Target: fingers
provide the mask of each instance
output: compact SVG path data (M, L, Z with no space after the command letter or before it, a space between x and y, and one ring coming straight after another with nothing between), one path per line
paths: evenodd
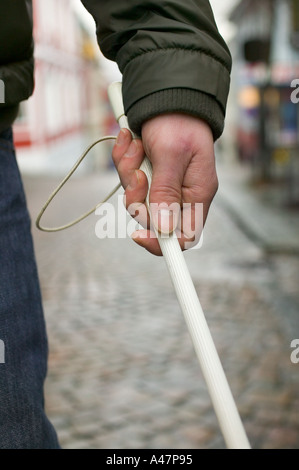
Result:
M158 256L162 256L162 253L158 240L153 232L149 230L139 230L134 232L131 236L132 240L140 246L148 251L152 254Z
M144 154L143 148L141 140L137 139L133 139L131 133L128 129L121 129L118 135L118 137L113 148L112 155L113 161L117 170L119 174L122 185L125 189L130 183L131 178L135 171L135 170L139 168L142 162Z
M176 237L183 252L184 251L201 245L199 244L202 233L205 215L204 204L198 203L192 204L184 203L182 208L179 212L178 223L174 234L165 234L159 233L157 238L155 229L152 223L151 224L148 217L147 220L147 224L142 223L143 227L148 227L144 230L137 230L130 236L137 244L156 256L161 256L162 252L160 246L161 242L166 239L172 236ZM143 203L142 207L137 207L138 211L141 209L141 213L147 214L145 206Z
M176 228L178 223L182 197L181 191L183 179L183 173L179 171L172 171L172 167L170 166L165 167L163 161L158 161L153 167L153 172L152 181L149 198L153 223L157 231L162 234L169 234Z
M139 170L135 170L131 178L130 182L125 191L124 199L124 203L127 210L132 217L141 225L145 228L148 228L150 224L149 215L146 206L144 202L146 198L148 190L148 182L146 176L143 171Z
M149 217L144 202L146 198L148 190L148 184L146 176L139 168L144 157L144 153L141 140L133 139L131 133L128 129L121 129L120 131L112 152L112 157L120 178L122 185L125 189L124 198L124 204L130 215L140 224L145 228L149 226Z
M158 255L162 254L158 241L155 234L155 229L151 221L144 201L146 197L148 189L148 184L146 176L142 170L135 170L127 187L125 193L124 203L130 215L142 226L147 230L136 231L132 236L133 240L153 254ZM182 209L177 206L176 218L177 216L176 224L178 227L176 231L176 235L182 250L188 249L194 246L198 243L202 231L203 221L203 204L188 204L184 203ZM160 236L169 237L169 230L168 233ZM149 207L152 211L153 204Z
M142 127L142 140L132 138L130 131L126 129L121 130L112 152L113 161L118 171L122 185L125 189L125 205L131 216L139 222L144 228L133 233L132 239L151 253L158 256L162 254L155 232L159 232L159 237L167 236L174 231L182 250L188 249L198 244L209 209L210 205L217 190L218 184L215 165L213 136L208 125L199 119L190 116L175 114L159 116L148 121ZM148 189L147 179L145 175L139 168L144 157L145 152L152 164L153 172L150 193L150 205L151 217L154 227L150 222L145 203Z
M182 191L184 176L192 156L190 141L184 137L182 130L183 118L176 114L174 115L162 115L151 119L144 123L142 130L142 137L146 153L152 164L153 172L149 198L150 202L153 222L157 231L163 234L171 233L176 227L179 220L179 211L182 201Z
M159 234L160 243L153 230L146 229L142 229L134 232L131 236L132 240L140 246L148 251L154 255L159 256L163 254L160 246L161 238L166 238L174 235L170 234L168 235ZM197 233L197 234L190 237L187 236L178 229L175 232L176 237L178 240L180 247L182 251L187 250L198 245L200 238L201 233Z

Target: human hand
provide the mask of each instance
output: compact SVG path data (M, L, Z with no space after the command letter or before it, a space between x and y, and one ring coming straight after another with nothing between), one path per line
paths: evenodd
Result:
M181 113L170 113L157 116L145 122L142 128L142 141L138 139L133 140L130 131L123 129L120 132L112 153L114 163L118 171L125 193L126 206L133 217L132 208L140 213L137 219L145 228L137 231L132 235L134 241L155 255L161 255L161 249L152 229L144 204L148 189L147 179L144 173L139 169L145 153L151 162L153 173L149 199L152 218L155 228L164 236L175 229L182 250L197 244L207 217L211 203L217 191L218 183L215 164L213 136L210 127L201 119ZM198 203L203 211L198 211Z

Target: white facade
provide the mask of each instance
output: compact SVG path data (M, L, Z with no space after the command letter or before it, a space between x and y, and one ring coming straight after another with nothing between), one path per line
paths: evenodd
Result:
M94 137L93 127L101 128L101 123L103 119L103 95L101 90L107 86L99 67L100 55L95 36L90 39L82 29L75 9L73 0L33 0L35 53L35 88L33 96L26 102L22 103L19 118L14 125L14 134L19 164L22 171L34 173L46 172L65 173L71 166ZM84 49L85 41L90 41L89 48Z
M299 50L293 47L291 42L292 20L292 14L289 0L276 0L275 7L275 12L273 20L273 29L271 55L272 77L272 81L275 83L290 83L295 78L299 78Z

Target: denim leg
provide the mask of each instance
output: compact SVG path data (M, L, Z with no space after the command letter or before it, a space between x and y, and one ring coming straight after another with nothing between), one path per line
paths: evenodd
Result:
M40 290L31 233L31 225L22 184L15 156L12 139L12 130L8 129L0 134L0 338L1 342L0 371L0 449L54 449L59 448L56 432L46 416L44 408L44 382L47 370L47 358L48 352L46 330L41 300Z

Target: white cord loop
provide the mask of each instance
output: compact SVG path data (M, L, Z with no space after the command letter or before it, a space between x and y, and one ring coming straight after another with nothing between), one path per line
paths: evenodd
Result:
M104 203L108 201L117 191L121 186L121 182L99 203L87 212L81 216L74 220L64 225L57 227L49 228L51 227L43 227L40 222L43 215L48 207L56 196L71 177L75 172L79 166L86 157L93 147L99 143L109 140L115 140L117 136L106 136L99 139L90 145L84 152L66 176L50 196L42 208L36 220L36 227L40 230L46 232L56 232L61 231L73 226L89 216L90 215L95 212L96 209Z

